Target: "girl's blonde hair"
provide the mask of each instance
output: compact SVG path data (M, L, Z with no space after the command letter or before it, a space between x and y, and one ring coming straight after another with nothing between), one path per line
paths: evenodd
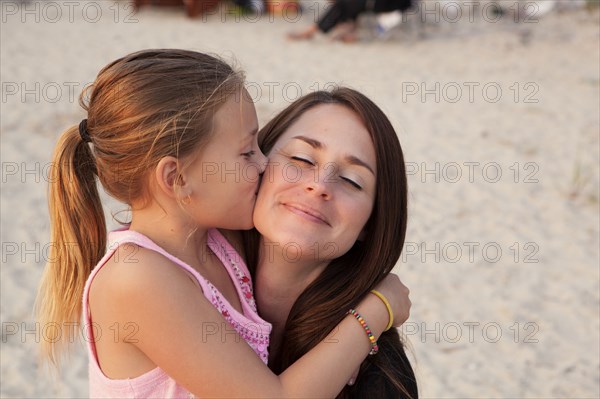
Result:
M133 202L147 204L150 199L148 187L149 175L162 157L171 156L182 159L200 149L211 137L213 116L232 94L241 93L244 82L243 74L218 58L193 51L159 49L139 51L114 61L101 70L94 83L81 94L79 102L87 112L87 133L92 145L82 138L77 125L69 128L61 135L53 155L48 196L51 226L51 252L44 272L36 301L36 315L43 328L50 333L42 343L42 356L58 366L66 342L72 342L72 336L63 334L66 323L78 323L81 319L82 299L85 283L92 269L105 254L107 242L106 224L97 186L97 178L109 195L129 205Z

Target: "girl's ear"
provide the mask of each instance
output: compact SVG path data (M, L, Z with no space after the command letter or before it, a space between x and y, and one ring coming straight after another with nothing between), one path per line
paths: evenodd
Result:
M168 156L162 158L157 165L155 172L155 180L158 186L163 193L172 198L178 198L192 193L185 192L187 188L183 177L180 173L178 160L174 157Z

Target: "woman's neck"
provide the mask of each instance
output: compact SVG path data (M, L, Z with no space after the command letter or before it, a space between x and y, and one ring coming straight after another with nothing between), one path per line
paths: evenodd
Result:
M316 279L326 266L328 262L320 262L313 259L293 261L281 250L276 250L281 246L270 246L261 239L259 246L259 257L255 275L255 295L260 316L273 325L270 351L272 355L278 351L284 331L285 324L293 304L310 283Z

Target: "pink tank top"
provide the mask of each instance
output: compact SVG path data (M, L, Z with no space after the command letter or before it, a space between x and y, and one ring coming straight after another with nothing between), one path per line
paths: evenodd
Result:
M202 288L204 295L232 326L266 364L268 357L269 335L272 327L257 314L250 274L244 262L236 251L217 229L208 230L208 245L225 267L236 287L244 313L240 314L214 286L194 269L182 261L165 251L143 234L125 228L108 233L108 251L91 273L85 285L83 297L83 315L89 358L89 385L91 398L193 398L193 395L177 383L158 367L135 378L117 380L106 377L99 366L96 353L93 335L93 326L88 307L88 301L90 285L96 274L113 254L119 245L130 243L158 252L194 276Z

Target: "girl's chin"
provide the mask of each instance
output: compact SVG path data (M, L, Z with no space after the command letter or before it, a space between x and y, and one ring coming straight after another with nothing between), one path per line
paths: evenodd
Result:
M241 230L249 230L255 227L255 225L252 217L251 217L243 223L243 228L242 226Z

